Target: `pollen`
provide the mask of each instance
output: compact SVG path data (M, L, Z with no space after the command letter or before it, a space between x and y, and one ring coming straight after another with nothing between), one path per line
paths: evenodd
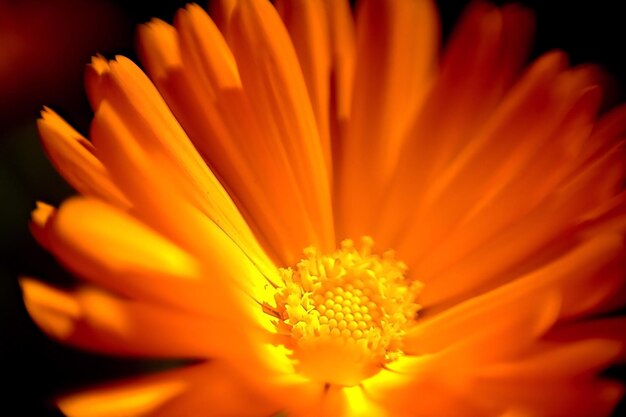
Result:
M330 384L349 386L358 384L363 379L376 373L381 367L402 355L402 339L406 332L415 322L420 307L416 300L423 284L406 278L407 266L396 258L392 250L379 255L372 252L374 241L368 237L362 237L360 247L356 247L352 240L344 240L334 253L322 255L314 248L305 249L303 258L292 268L284 268L280 270L285 285L276 290L275 299L280 319L277 324L279 333L287 336L285 344L292 352L292 358L299 372L314 380Z

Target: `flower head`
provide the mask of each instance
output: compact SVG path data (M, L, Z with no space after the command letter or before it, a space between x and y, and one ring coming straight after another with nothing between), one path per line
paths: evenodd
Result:
M431 0L362 0L353 16L345 1L265 0L217 1L211 16L194 4L178 12L173 26L156 19L139 29L140 54L148 76L127 58L94 58L87 72L87 88L94 115L89 141L47 108L39 122L42 140L52 162L80 194L57 209L40 202L32 217L33 235L83 282L69 291L28 279L22 280L26 304L32 317L49 335L70 344L102 353L199 360L197 364L60 398L59 406L68 416L267 416L281 413L291 417L608 415L622 395L622 386L598 373L625 356L625 317L605 315L624 303L624 177L623 136L626 131L626 109L621 107L600 116L601 72L590 66L569 68L562 52L549 52L524 69L532 25L530 13L514 4L500 8L480 2L471 6L440 57L437 16Z

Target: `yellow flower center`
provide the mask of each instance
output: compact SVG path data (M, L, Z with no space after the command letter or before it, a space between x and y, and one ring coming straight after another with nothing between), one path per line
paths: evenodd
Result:
M328 255L321 255L313 248L304 249L305 257L293 268L283 268L281 272L285 285L276 291L275 298L280 319L277 325L280 333L288 335L286 346L293 351L292 357L299 372L314 380L330 384L351 386L376 373L383 365L402 355L402 340L406 330L414 324L420 306L415 302L422 286L420 282L406 280L406 265L396 259L393 250L379 255L370 252L374 242L370 237L363 237L360 249L356 248L351 240L343 241L340 249Z

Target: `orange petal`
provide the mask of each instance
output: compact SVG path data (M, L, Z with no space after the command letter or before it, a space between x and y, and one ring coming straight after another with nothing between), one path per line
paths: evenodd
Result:
M419 196L419 205L411 216L412 229L403 234L404 239L395 246L402 253L407 253L409 258L403 258L409 265L413 265L426 256L430 248L436 247L463 219L485 195L490 196L490 184L497 181L498 175L489 175L499 169L510 171L503 173L505 179L520 171L515 168L531 157L539 146L550 134L562 116L562 104L551 90L565 64L563 56L554 53L541 58L509 94L481 130L466 138L468 145L459 151L457 157L426 184ZM576 99L579 91L574 91L571 95Z
M223 33L227 33L230 20L233 10L238 0L216 0L210 2L210 14L213 20Z
M626 281L624 277L626 273L622 255L596 273L593 279L572 279L568 285L563 286L563 304L561 314L562 320L569 320L593 314L599 314L609 312L613 309L620 307L614 305L611 302L620 289L626 285Z
M375 238L386 246L397 247L398 236L406 235L406 224L414 222L416 210L431 183L439 179L442 169L447 166L465 145L474 143L473 135L492 115L494 109L508 90L526 56L532 27L532 18L526 10L513 6L498 9L484 2L475 2L469 9L454 34L443 59L440 75L424 103L424 107L411 127L390 189L385 197L386 204L378 216ZM406 245L414 248L413 252L421 250L419 242ZM427 248L435 246L427 239L421 239Z
M342 228L339 237L351 237L371 233L371 225L378 212L377 202L381 200L387 183L394 172L406 132L428 89L434 73L438 41L438 21L434 5L430 0L406 1L388 1L368 0L360 3L357 11L356 28L356 70L350 119L345 138L341 143L336 195L337 201L338 223Z
M610 110L605 113L598 119L586 148L586 156L591 156L600 149L610 147L617 141L626 138L626 105L621 105Z
M174 110L203 156L221 177L227 187L232 190L244 214L265 248L273 255L279 264L287 264L299 255L300 245L310 241L311 225L301 198L294 198L290 204L284 204L285 195L299 196L300 191L294 177L285 174L286 170L277 168L285 164L278 153L266 144L262 126L257 119L256 112L245 94L234 58L222 36L201 7L190 7L177 13L176 22L184 64L184 72L173 71L170 75L172 86L160 84L169 102L173 104ZM246 146L241 146L241 138L246 138ZM214 99L206 100L207 95Z
M64 414L70 417L140 417L152 415L155 409L185 389L184 382L175 380L155 381L131 386L115 387L68 396L58 400L58 406Z
M328 176L332 179L332 167L329 118L329 107L331 56L330 50L328 25L325 6L322 2L312 2L305 0L286 0L276 2L275 6L281 17L288 31L294 46L304 78L318 128Z
M242 264L247 264L242 254L239 260L231 260L232 256L225 257L224 248L211 254L227 264L209 270L184 250L127 214L96 200L74 198L65 202L47 227L52 252L69 268L88 280L132 298L145 299L230 320L246 320L236 312L242 308L253 311L261 309L253 300L239 293L233 281L229 283L226 277ZM254 274L249 272L243 273L245 278L253 280Z
M624 341L620 342L607 340L591 339L563 344L539 344L535 349L535 353L514 361L487 365L477 373L477 378L489 380L503 380L525 382L553 380L559 380L563 382L582 375L594 375L615 360L620 352L624 350Z
M107 85L102 75L110 70L108 61L102 55L97 55L91 59L91 64L87 66L85 73L85 84L87 95L91 108L95 113L106 94Z
M92 127L94 140L114 175L119 177L135 200L138 208L137 213L142 219L203 261L207 270L211 272L213 284L220 286L239 285L259 301L264 301L269 296L265 290L269 280L279 281L276 270L267 259L263 260L255 256L259 252L252 251L250 246L241 246L241 241L236 241L199 208L179 194L181 189L186 185L175 172L170 160L160 158L158 154L148 156L136 143L129 139L130 134L115 110L105 100L96 114ZM239 231L245 236L247 229Z
M605 341L612 345L616 345L621 347L618 351L618 357L621 362L626 362L626 320L622 317L608 317L610 318L594 319L566 324L555 329L546 336L547 341L568 344L575 344L581 341Z
M392 417L388 410L377 405L375 401L366 394L360 386L349 387L335 386L328 386L314 403L305 405L301 404L298 408L286 410L287 415L295 417L312 417L325 416L348 417ZM402 414L393 414L394 417L409 417Z
M484 321L490 320L488 326L478 324L470 321L466 323L470 330L462 335L457 331L458 342L452 342L441 351L433 361L432 367L438 366L446 371L439 376L453 386L464 386L472 375L479 369L492 363L513 358L535 343L536 339L546 332L557 320L561 301L557 293L548 291L541 293L526 295L523 300L515 300L509 304L514 313L504 310L509 307L489 308L489 319L481 315ZM532 307L528 305L528 299L532 299ZM421 350L422 345L416 349Z
M169 198L177 197L191 203L209 217L246 251L261 268L271 269L270 263L260 247L238 209L220 183L210 170L197 152L155 88L142 71L130 61L119 56L117 61L106 64L95 59L91 68L106 86L102 100L98 107L92 129L97 135L92 134L97 151L116 182L134 202L144 199L141 204L146 204L144 193L154 193L155 189L150 189L146 177L141 185L134 181L129 181L129 177L139 176L133 172L143 168L154 173L161 183L158 187L165 188L170 183ZM124 150L114 147L113 140L101 134L98 126L104 106L109 106L117 116L118 123L124 126ZM134 162L126 165L126 170L120 172L121 159L126 156L121 152L131 152L132 147ZM142 158L143 165L137 165L138 158ZM121 127L115 133L120 134Z
M541 116L533 116L534 121L520 122L508 117L499 123L500 127L492 133L503 145L499 152L496 145L488 146L477 154L474 163L459 170L467 173L458 176L458 186L450 185L448 196L432 207L438 222L450 224L458 223L456 227L447 227L446 239L435 247L420 263L415 271L424 281L436 275L439 269L452 265L517 221L523 218L544 199L548 198L560 181L571 173L583 143L588 139L599 102L598 89L589 89L552 101L550 108L540 112L549 115L549 120L540 121ZM511 113L528 114L540 107L533 99ZM428 226L429 236L436 236L442 229ZM446 207L445 216L437 216L436 205ZM510 128L521 124L525 125L524 129ZM421 235L428 241L432 238ZM434 218L426 217L432 223Z
M325 390L323 383L313 381L297 372L294 367L295 363L290 356L290 351L281 344L269 339L266 343L255 343L253 355L240 356L229 363L241 377L245 379L245 384L271 401L282 405L281 409L289 414L312 409L318 406Z
M330 96L329 108L331 129L332 147L332 154L337 155L338 147L342 141L349 118L351 112L356 60L355 33L354 21L350 4L347 0L325 0L325 6L329 33L331 53Z
M51 217L55 212L55 208L43 202L36 202L36 209L31 214L31 221L29 227L32 234L40 245L50 251L50 245L45 227Z
M178 285L182 286L201 282L201 267L193 257L166 239L125 213L97 200L82 198L73 198L66 201L52 218L49 227L49 236L53 252L72 269L102 285L121 291L130 296L149 295L154 299L171 299L165 288ZM162 284L157 284L159 278L164 280Z
M624 176L624 168L619 150L623 145L619 145L610 152L580 168L576 174L564 181L527 215L514 224L504 230L493 239L459 263L450 265L436 275L436 280L431 281L431 277L424 277L424 281L428 284L422 300L425 304L438 303L449 297L458 296L465 292L483 285L493 285L497 281L501 283L510 278L511 265L517 264L520 270L527 270L541 264L560 254L579 239L586 239L585 228L581 227L590 215L596 216L600 214L597 209L607 201L611 195L617 192L616 187ZM464 280L453 287L448 284L457 280L459 271L463 271ZM560 235L564 239L557 239Z
M161 92L199 151L231 192L246 219L269 254L281 265L288 265L299 259L302 248L314 242L315 229L312 225L296 179L281 167L289 163L282 153L270 146L252 103L245 95L233 57L222 36L205 12L199 6L189 6L176 15L176 29L160 21L155 21L140 30L140 49L143 60ZM246 138L246 146L241 146L241 138ZM170 45L175 45L175 51L169 53ZM289 203L285 204L285 196L291 196ZM180 57L174 61L171 56Z
M619 382L603 380L561 381L556 382L540 379L530 383L512 382L499 380L491 381L475 381L471 389L466 393L492 405L495 409L510 408L524 410L533 410L531 416L552 416L585 417L593 416L604 417L610 416L613 410L621 398L624 392L623 386Z
M203 9L197 5L190 5L176 13L175 25L179 36L181 54L186 65L193 64L200 66L207 81L205 85L209 90L210 96L204 98L214 101L221 90L236 89L241 87L239 72L235 59L223 37L214 23Z
M439 370L432 373L423 373L424 369L416 371L413 365L403 366L397 366L397 370L390 370L384 369L371 378L367 379L361 384L365 395L383 406L390 416L418 416L430 417L451 416L480 417L485 415L484 411L476 408L472 395L459 395L455 388L444 383L439 376L440 371L447 371L445 364L438 363ZM428 394L420 397L419 401L416 401L416 393ZM398 362L405 362L402 358Z
M510 320L514 323L516 315L522 316L533 310L537 311L536 318L540 319L539 309L543 301L548 313L551 300L556 296L560 300L560 288L577 285L579 280L593 279L596 273L612 261L621 251L621 239L614 235L595 236L595 238L581 244L570 252L541 268L524 275L516 280L463 302L425 321L417 326L405 338L407 351L417 354L433 353L450 346L456 341L470 339L472 334L484 328L484 323L489 322L490 326L486 330L493 326L495 321L505 323ZM537 321L540 325L536 331L531 331L530 326L524 326L528 336L538 337L553 323ZM551 318L553 322L560 313L560 304ZM533 300L530 305L527 300ZM502 314L503 310L509 313Z
M69 125L59 116L51 110L46 108L41 114L42 118L38 120L38 126L43 146L52 163L70 185L83 195L98 197L124 208L130 205L116 185L111 181L110 174L94 154L93 145Z
M188 383L188 389L181 395L165 404L154 413L151 417L169 417L177 415L183 416L206 415L212 415L228 417L255 417L276 415L281 409L281 404L274 402L249 386L244 379L225 363L218 361L214 361L205 365L199 366L191 370L190 374L186 379Z
M464 137L474 131L490 116L491 110L495 107L506 92L517 75L529 51L534 23L530 12L516 5L510 5L499 8L484 2L476 2L468 8L452 36L442 60L440 77L429 97L428 104L417 123L423 131L435 135L441 143L435 143L436 148L431 155L436 157L431 161L425 161L433 171L447 162L463 145ZM414 137L409 145L409 149L418 149L422 146L428 146L427 142L435 141L433 137Z
M212 362L117 383L68 396L58 400L58 406L69 417L116 417L171 416L175 415L190 416L202 414L238 417L270 415L277 411L276 406L271 405L241 384L241 380L221 361Z
M148 23L139 26L137 30L138 44L138 52L141 58L141 61L147 73L158 88L161 89L159 84L169 77L169 71L180 70L183 65L176 30L169 24L159 19L154 18ZM167 102L167 95L164 97Z
M389 417L402 417L402 414L391 413L389 410L384 408L370 397L367 394L361 386L355 386L353 387L345 387L341 390L344 397L345 398L342 412L337 415L344 417L368 417L372 416Z
M25 277L21 282L26 307L33 320L50 336L65 343L84 349L107 354L141 356L167 358L196 358L219 357L244 354L242 350L245 337L225 322L140 301L119 298L111 294L92 288L83 288L72 291L61 290Z
M209 212L218 220L226 224L230 216L235 218L236 208L219 183L197 153L181 128L149 80L134 63L123 57L118 57L117 61L106 63L98 63L98 58L94 58L94 62L90 68L92 73L100 71L97 75L106 86L102 100L111 104L129 129L131 134L128 139L136 142L139 148L169 162L169 166L185 167L185 170L178 168L178 173L189 198ZM145 116L150 112L150 118Z
M266 144L279 162L276 166L284 176L293 176L299 192L289 198L296 200L300 199L310 222L308 232L315 240L307 242L326 252L335 246L330 196L330 184L325 165L321 141L306 87L293 45L284 26L272 5L262 0L245 0L239 2L234 10L227 38L238 64L245 92L255 110L256 117L265 136ZM297 254L303 246L288 249Z

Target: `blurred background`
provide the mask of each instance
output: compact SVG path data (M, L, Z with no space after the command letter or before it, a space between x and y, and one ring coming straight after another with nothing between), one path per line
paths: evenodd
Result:
M88 354L62 346L46 338L32 323L25 312L17 280L18 276L34 276L62 282L70 279L49 255L37 246L27 230L29 215L38 199L56 205L73 193L48 163L39 145L35 123L43 104L52 107L85 135L88 131L91 115L83 89L83 70L92 55L99 53L109 58L119 53L137 60L133 50L135 26L155 16L171 22L177 8L184 6L185 1L57 0L0 0L0 376L4 388L0 392L0 416L60 417L50 403L55 395L93 383L157 368L164 364L109 358ZM614 77L608 100L625 103L626 60L622 49L626 34L620 2L600 0L578 4L564 0L520 0L537 13L538 29L533 57L552 48L564 49L570 56L572 63L594 62L602 65ZM468 1L446 0L439 1L445 38ZM623 401L614 416L626 415L626 408ZM611 371L623 378L624 369Z

